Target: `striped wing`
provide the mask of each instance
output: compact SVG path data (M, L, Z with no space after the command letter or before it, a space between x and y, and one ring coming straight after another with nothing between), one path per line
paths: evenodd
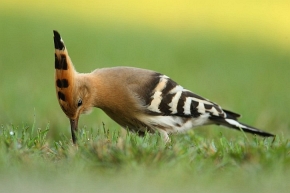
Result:
M154 78L160 81L152 81L156 83L155 84L149 100L147 106L147 108L150 114L161 115L167 116L172 115L184 117L192 117L197 118L203 114L209 114L213 116L224 118L226 117L226 113L222 109L220 106L200 96L195 94L179 85L168 77L164 75L156 74Z

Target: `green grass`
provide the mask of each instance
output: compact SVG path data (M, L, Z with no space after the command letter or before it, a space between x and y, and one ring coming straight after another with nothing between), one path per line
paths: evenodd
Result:
M97 192L194 192L285 192L289 189L290 165L289 126L290 92L288 88L290 65L289 50L265 43L255 36L242 40L234 37L226 37L213 30L203 29L184 34L172 33L165 33L144 27L132 28L119 24L113 25L97 22L92 25L72 22L69 16L63 16L63 20L55 20L44 17L35 17L6 12L0 15L0 143L0 192L82 192L86 191ZM276 134L276 140L258 138L215 126L204 127L181 135L173 135L171 144L165 146L158 135L147 135L141 138L122 129L98 109L91 114L80 118L79 146L75 147L70 143L69 122L61 110L56 100L54 84L54 52L52 34L52 29L58 29L62 36L77 70L81 72L88 72L98 68L124 65L152 69L166 74L185 87L218 103L226 108L243 114L242 121Z
M221 134L214 139L207 139L190 132L185 135L172 136L172 143L165 146L158 135L146 135L143 139L133 134L105 128L96 131L81 129L79 133L79 143L77 147L73 146L68 138L64 136L61 140L48 143L47 138L47 129L37 129L36 134L32 134L33 128L7 128L3 127L0 138L0 159L2 184L0 190L13 191L19 192L24 187L28 193L42 191L48 192L87 191L99 190L97 191L144 192L152 191L157 192L186 192L195 190L212 192L218 190L223 191L231 189L236 192L260 191L264 192L281 191L288 187L287 178L289 174L289 145L288 140L277 137L274 142L272 139L251 138L247 139L241 135L234 140L230 140Z

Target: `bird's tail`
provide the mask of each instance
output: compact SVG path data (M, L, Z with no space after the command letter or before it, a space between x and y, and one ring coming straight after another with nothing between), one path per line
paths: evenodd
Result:
M258 135L264 137L274 137L275 135L261 130L248 125L242 123L237 120L238 119L229 118L230 116L226 118L216 117L211 120L216 124L219 125L227 126L226 127L235 129L241 131L241 130L245 132Z

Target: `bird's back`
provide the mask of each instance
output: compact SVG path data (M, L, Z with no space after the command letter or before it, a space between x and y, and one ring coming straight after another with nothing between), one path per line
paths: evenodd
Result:
M236 120L241 116L239 114L223 109L218 105L184 88L171 79L167 76L150 70L128 67L116 67L112 68L106 68L97 70L93 72L94 76L99 77L102 81L102 103L101 107L111 118L124 127L142 134L146 131L153 132L157 130L165 135L166 139L168 133L183 132L189 129L203 125L212 124L222 125L236 129L265 136L272 136L272 134L267 133L241 123Z
M209 115L225 117L225 114L219 106L185 89L172 80L168 77L159 73L150 70L128 67L114 67L112 68L106 68L95 70L92 74L97 77L98 84L101 91L98 95L100 102L97 106L102 109L113 119L121 125L137 131L148 131L153 132L157 129L163 129L170 133L173 132L181 132L196 126L212 123L209 119Z

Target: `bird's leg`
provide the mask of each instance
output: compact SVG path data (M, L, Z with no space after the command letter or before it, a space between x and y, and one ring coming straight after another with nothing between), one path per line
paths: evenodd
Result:
M168 135L168 134L165 130L161 129L158 130L161 136L162 140L165 144L167 144L171 142L171 140Z

